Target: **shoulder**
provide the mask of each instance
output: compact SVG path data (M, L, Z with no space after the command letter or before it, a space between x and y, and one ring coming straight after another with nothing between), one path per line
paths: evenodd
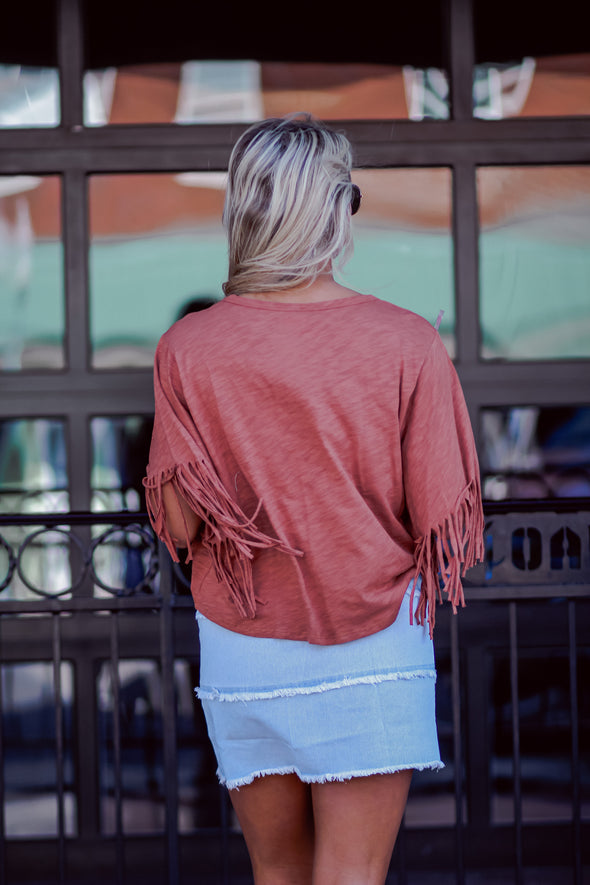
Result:
M432 323L419 314L390 302L385 301L376 297L373 297L364 304L367 321L371 323L378 334L395 339L397 345L404 350L414 350L424 353L429 350L435 340L440 338Z
M176 351L195 341L195 336L206 334L217 325L224 314L223 307L223 298L211 306L191 312L178 320L163 333L158 343L158 350L162 351L169 350Z

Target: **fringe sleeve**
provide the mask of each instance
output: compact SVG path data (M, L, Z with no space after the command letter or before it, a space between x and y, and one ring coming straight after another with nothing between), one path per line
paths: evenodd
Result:
M255 549L272 547L287 554L300 556L304 554L282 541L265 534L254 523L264 503L260 500L254 513L249 519L229 494L221 480L199 434L196 422L183 397L182 384L173 356L167 346L167 336L162 337L156 353L154 378L155 414L148 467L143 481L149 518L156 534L166 545L174 561L178 561L177 547L180 539L172 538L167 522L162 486L169 482L204 524L201 541L211 556L217 579L228 588L231 598L243 618L255 618L256 602L253 584L252 563ZM187 562L192 560L192 545L186 531Z
M424 624L427 617L431 637L434 629L436 601L442 602L442 589L446 593L455 613L458 607L465 605L461 579L467 570L484 558L483 527L483 516L480 499L479 483L474 479L463 491L451 513L440 523L416 541L415 548L416 569L414 579L414 587L418 586L418 578L421 586L419 601L415 613L417 623ZM413 598L410 609L413 622Z
M434 631L436 604L443 599L443 590L455 611L465 605L461 580L465 572L484 557L484 525L478 460L471 425L459 379L442 343L437 334L411 396L402 430L402 449L406 504L415 545L415 577L413 593L419 589L419 599L415 611L412 600L411 613L421 625L428 621L431 637Z

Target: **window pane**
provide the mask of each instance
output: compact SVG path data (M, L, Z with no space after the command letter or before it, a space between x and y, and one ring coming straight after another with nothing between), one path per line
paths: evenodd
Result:
M124 175L92 177L90 181L90 283L93 365L98 368L130 366L151 367L156 344L162 333L186 311L208 304L222 296L221 285L227 275L227 251L221 220L225 175L211 173L184 173L177 175Z
M474 115L486 119L498 119L508 117L576 116L590 114L590 55L585 27L576 27L579 4L561 5L550 19L540 16L536 4L524 4L516 16L513 5L505 0L497 0L493 3L473 3L476 64L473 83Z
M91 420L92 458L92 469L91 484L92 492L92 511L145 510L145 500L142 482L148 458L153 419L141 416L115 416L113 417L96 417Z
M512 498L583 497L590 496L590 406L577 407L528 407L483 409L481 415L482 440L481 463L484 497L493 500Z
M100 668L97 679L101 807L101 830L106 836L116 833L117 812L116 799L119 785L121 796L122 829L124 834L162 832L165 828L165 795L163 749L162 697L164 689L161 669L155 660L132 659L119 661L117 674L120 709L115 708L113 668L110 662L105 662ZM176 703L179 749L179 826L184 831L205 825L219 825L219 812L209 807L208 800L217 798L211 786L217 787L214 760L201 758L208 751L203 717L193 693L197 668L183 661L176 661L174 669L174 692ZM119 721L121 769L116 771L116 715ZM190 807L194 800L201 808Z
M455 323L453 262L451 226L451 174L449 169L416 169L356 170L352 175L363 194L361 207L354 219L354 253L340 276L342 283L354 289L369 293L420 314L434 324L440 311L444 311L440 331L450 355L454 354L454 327Z
M222 803L225 797L216 775L217 764L213 749L209 741L204 713L201 703L195 698L194 690L199 680L199 669L197 661L176 660L175 665L178 780L178 825L180 832L190 832L203 827L220 827L222 822Z
M57 69L11 64L0 64L0 128L23 128L54 127L60 124L60 116L59 76Z
M0 420L0 513L49 513L67 511L69 506L66 453L63 421L54 419Z
M94 417L91 422L92 454L92 471L91 480L92 492L91 509L96 512L145 511L146 505L142 481L148 459L153 419L141 416L117 416L113 417ZM91 564L95 581L94 596L126 595L141 591L153 583L157 545L150 530L131 526L125 530L102 524L92 527L93 551Z
M58 369L64 367L64 307L63 252L61 240L61 198L60 179L56 176L41 177L25 176L0 176L0 369L11 370L42 368Z
M571 715L569 684L569 659L559 650L531 650L520 652L518 661L520 758L522 797L522 818L525 823L545 823L572 820L574 813L572 800ZM506 824L515 821L512 721L512 708L510 692L510 663L506 656L494 659L490 710L494 720L491 732L491 818L493 824ZM566 607L553 600L551 617L557 631L567 636ZM587 821L590 809L587 800L588 788L588 774L586 766L581 765L582 818ZM580 684L588 672L589 657L583 652L578 659ZM577 702L584 706L583 692Z
M0 514L18 514L67 512L69 508L66 451L63 422L55 419L0 420ZM2 543L0 547L0 585L9 584L2 592L2 598L30 599L39 597L39 592L50 595L64 593L73 584L70 558L72 546L69 537L62 530L42 530L41 526L6 525L1 531ZM13 570L10 563L9 551L19 559L19 571Z
M480 231L480 301L484 358L512 360L589 358L590 352L590 166L565 167L498 167L480 168L477 173Z
M338 64L332 63L193 60L180 64L155 64L106 68L86 72L84 85L85 125L164 123L193 124L197 123L252 122L270 116L280 116L304 109L323 119L404 119L445 118L449 116L448 79L445 71L439 68L421 68L398 64Z
M11 837L44 837L58 835L58 798L56 752L56 712L54 696L53 665L49 663L2 665L2 724L6 836ZM76 798L74 780L73 739L73 672L71 664L62 661L60 675L63 718L64 758L64 814L65 834L75 836L76 822Z

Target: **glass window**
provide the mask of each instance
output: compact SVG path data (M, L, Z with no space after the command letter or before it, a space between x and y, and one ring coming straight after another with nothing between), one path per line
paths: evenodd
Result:
M451 171L443 168L358 170L353 171L353 180L359 184L363 196L360 210L354 218L354 254L339 276L342 283L356 290L369 293L420 314L434 324L441 310L445 311L440 326L441 335L451 356L455 353L454 332L455 322L453 259L451 225Z
M63 421L55 419L0 420L0 513L6 514L67 512L69 508L66 450ZM41 527L13 525L2 527L0 551L0 586L4 587L2 598L39 598L39 591L50 595L62 593L71 586L70 541L63 531L41 531ZM15 570L11 564L10 553L14 558L19 550L19 569Z
M58 819L56 720L53 665L49 663L21 663L2 666L2 724L3 746L4 808L6 835L10 837L45 837L58 835ZM64 747L63 769L64 781L64 822L66 835L73 836L76 830L76 799L74 779L73 744L73 670L71 664L62 661L60 669Z
M165 63L107 68L86 72L84 84L85 125L166 123L188 124L234 122L248 123L270 116L279 116L298 111L307 111L323 119L419 119L448 117L448 77L443 69L383 64L350 64L240 60L190 60L181 64Z
M482 439L481 464L484 497L490 500L517 498L590 497L590 406L554 407L513 407L482 409L481 418Z
M134 367L151 367L156 344L160 336L185 312L208 305L222 296L221 286L227 275L227 249L221 221L225 175L212 173L183 173L176 175L163 174L95 176L90 179L90 276L92 363L95 368Z
M217 764L214 752L209 740L202 704L195 698L194 689L199 680L199 667L197 661L176 660L175 664L177 749L178 771L178 825L180 832L190 832L203 827L219 827L222 823L222 802L226 801L226 793L219 785L216 774Z
M569 659L562 653L543 649L519 654L518 666L520 759L522 795L522 818L525 823L547 823L551 821L567 821L573 819L571 740L571 712L569 690ZM506 824L514 821L514 771L509 659L499 656L494 660L490 709L491 721L491 776L492 796L491 819L493 824ZM588 774L586 767L581 766L582 817L587 820L589 811L587 800ZM564 606L553 600L552 618L566 635ZM579 680L581 685L588 673L589 657L584 653L579 659ZM584 705L582 692L579 701Z
M482 356L486 359L524 360L535 359L569 359L590 358L590 166L554 167L489 167L477 169L480 233L480 297L482 332Z
M102 664L97 679L101 804L101 829L105 835L116 833L116 789L118 776L122 799L122 829L125 834L161 832L165 829L165 787L163 779L162 678L160 669L154 660L120 660L118 668L119 711L114 709L113 669L109 661ZM201 706L195 699L193 690L198 681L198 665L177 659L174 668L179 783L178 824L182 833L204 826L220 826L220 792L215 773L217 766L208 740ZM115 715L119 716L121 770L117 772L115 761Z
M60 121L60 104L59 77L57 69L14 64L0 64L0 128L23 128L56 127Z
M38 177L24 176L0 176L0 370L11 370L45 368L58 369L64 367L64 307L63 252L61 240L61 194L60 179L56 176Z
M420 770L415 771L412 781L412 785L404 818L405 826L412 828L452 826L456 823L457 811L455 792L454 753L453 693L451 667L451 659L447 649L437 646L436 664L437 668L436 697L437 727L441 758L445 766L444 771ZM464 797L462 816L463 823L467 820L467 804Z
M66 451L63 421L56 419L41 419L0 420L0 513L50 513L68 511L69 504Z
M92 511L145 510L145 500L142 482L148 460L153 418L141 416L114 416L112 417L96 417L91 420L92 460L92 502L91 507Z

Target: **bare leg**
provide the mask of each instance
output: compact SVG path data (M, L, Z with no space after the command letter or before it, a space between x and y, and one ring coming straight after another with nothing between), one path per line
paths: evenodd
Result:
M396 773L353 778L349 781L312 784L312 794L315 825L315 852L313 874L313 885L384 885L395 843L405 808L413 771L409 770Z
M314 841L313 828L313 815L310 786L301 782L295 775L269 775L255 779L253 783L228 792L242 829L252 864L256 885L311 885L312 877Z

